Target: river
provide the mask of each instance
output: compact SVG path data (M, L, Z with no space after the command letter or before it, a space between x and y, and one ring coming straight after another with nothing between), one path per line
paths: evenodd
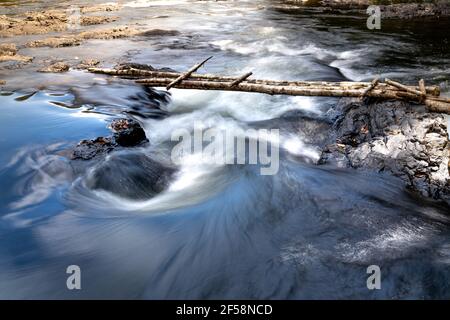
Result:
M320 119L337 100L332 98L273 96L259 94L171 89L170 95L160 90L147 90L127 80L119 80L75 70L62 74L30 74L30 70L1 68L0 77L16 88L0 93L0 298L58 298L218 299L227 298L276 299L377 299L450 298L450 223L448 207L405 191L402 181L387 174L313 165L320 155L318 146L298 132L295 116L299 113ZM91 57L101 58L107 67L123 60L183 70L212 55L202 72L237 75L253 70L255 78L319 80L370 80L379 75L407 82L425 78L428 84L440 84L447 96L450 71L450 20L419 22L382 21L382 30L367 30L365 17L318 15L280 9L276 1L122 1L121 24L130 23L149 28L179 30L181 35L108 40L91 40L78 47L25 49L20 53L41 57L48 55L75 60ZM171 133L177 129L193 130L194 123L236 132L259 127L280 128L281 153L278 174L265 177L255 165L210 165L190 156L178 166L170 165ZM125 113L133 115L143 126L150 143L146 146L111 153L107 158L84 170L77 170L63 153L81 140L109 134L107 126L111 119ZM146 177L154 160L176 169L168 186L159 194L147 189ZM6 13L49 7L50 1L26 2L16 5L2 1L0 9ZM77 264L81 271L81 290L68 290L66 267ZM366 270L372 264L381 268L381 290L368 290ZM92 187L99 175L108 177L109 191ZM21 36L13 40L21 44L34 36ZM143 157L152 161L134 161Z

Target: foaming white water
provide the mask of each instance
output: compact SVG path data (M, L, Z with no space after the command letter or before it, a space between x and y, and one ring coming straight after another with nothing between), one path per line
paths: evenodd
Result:
M228 39L224 40L213 41L212 44L218 46L222 50L227 50L235 52L241 54L246 55L250 55L266 53L276 53L284 55L291 56L300 55L306 52L302 49L297 49L291 48L282 42L287 40L285 37L279 36L274 37L274 38L251 42L240 42ZM269 29L269 32L274 32L274 31Z
M373 74L369 72L362 72L355 69L354 66L359 64L362 59L366 56L368 50L360 49L358 50L351 50L342 52L336 55L336 59L329 64L331 66L339 69L342 73L346 77L355 81L361 81L365 79L373 78Z
M132 213L141 212L148 213L163 212L199 203L222 191L236 176L231 174L233 166L229 166L225 162L216 162L216 155L205 154L201 151L189 154L175 154L180 158L173 162L180 164L177 172L167 189L153 198L143 201L130 200L102 190L92 190L94 197L101 202L103 207L119 208L125 212ZM275 134L269 131L260 132L256 130L251 130L243 124L217 115L200 119L205 113L194 112L188 114L192 121L187 121L184 116L171 123L171 127L167 125L158 128L146 129L150 133L158 133L150 138L155 144L161 144L170 140L172 131L170 128L178 128L182 127L191 132L199 128L203 129L212 128L218 130L232 133L234 137L243 137L259 141L264 141L272 145L276 145L294 155L304 157L316 162L321 155L315 148L305 145L299 136ZM220 148L214 148L222 153L219 158L226 159L230 152L237 157L235 145L223 145L223 140L217 139L209 143L214 144L222 144ZM95 199L90 199L95 206L99 205ZM162 123L157 121L153 124L157 126Z
M254 69L268 77L275 79L304 79L312 65L307 60L301 59L294 61L290 58L289 60L283 59L278 59L278 63L273 60L277 57L300 57L304 56L314 58L340 70L344 76L352 80L357 81L373 78L374 75L369 72L362 72L355 68L368 53L366 49L357 48L349 50L339 51L334 48L331 50L312 43L303 44L299 46L290 42L287 38L281 35L277 35L277 30L272 27L263 28L259 31L262 36L270 35L270 39L263 39L256 41L248 41L228 39L222 39L211 43L224 51L229 51L248 56L259 56L259 59L253 59L251 64ZM289 66L282 67L289 62ZM269 63L264 63L265 59ZM281 74L279 70L284 70Z
M319 148L316 148L306 145L299 136L295 135L290 135L280 139L283 141L282 146L285 150L294 155L299 156L305 157L317 162L320 158L321 153Z
M310 55L320 60L329 59L334 58L338 60L346 60L350 62L360 59L364 52L364 50L360 49L340 51L326 49L311 43L298 47L289 43L289 39L283 36L273 36L269 39L264 39L257 41L252 41L248 42L242 41L238 41L231 39L224 39L211 42L212 44L217 46L222 50L226 50L245 55L274 53L286 56L295 56ZM261 34L271 34L276 33L276 29L272 27L268 27L261 30Z
M259 121L277 118L286 112L292 110L305 110L318 113L315 102L315 98L309 97L273 96L256 93L228 92L174 89L172 92L172 101L166 109L172 113L203 112L208 116L213 113L232 118L239 121ZM195 116L203 118L206 116L196 113ZM161 122L170 121L173 119L166 119Z

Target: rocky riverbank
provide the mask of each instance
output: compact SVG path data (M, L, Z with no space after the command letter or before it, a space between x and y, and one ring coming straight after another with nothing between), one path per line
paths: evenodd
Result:
M332 137L333 142L324 148L319 164L330 164L340 167L349 167L362 170L375 170L381 172L387 172L401 178L409 189L419 193L424 196L445 201L450 204L449 151L447 128L447 120L445 115L427 112L425 108L398 101L366 101L344 98L328 113L333 120Z
M312 10L319 13L331 13L335 14L352 12L364 15L366 14L366 9L371 5L379 5L382 19L405 19L426 18L437 19L445 17L450 17L450 1L446 0L422 1L424 0L285 0L285 4L294 6L300 10Z
M167 37L179 35L179 31L154 28L148 28L129 20L123 22L122 7L116 4L102 4L104 5L74 6L59 6L58 8L35 11L20 12L16 14L0 15L0 84L12 90L17 89L19 85L23 85L20 80L16 81L17 69L36 76L30 77L31 87L43 82L39 80L33 81L34 78L41 78L34 72L53 73L62 73L74 69L85 69L101 62L108 63L116 63L127 59L123 56L128 53L126 46L115 54L104 52L99 56L100 52L92 50L92 42L105 40L116 41L134 38L144 41L150 38Z

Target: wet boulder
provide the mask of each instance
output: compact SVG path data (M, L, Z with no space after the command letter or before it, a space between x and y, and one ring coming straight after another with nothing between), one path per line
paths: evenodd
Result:
M12 61L21 62L29 62L33 60L33 57L24 56L19 54L18 55L18 50L17 46L13 43L2 43L4 44L0 44L0 62Z
M91 189L108 191L122 197L133 199L142 200L148 199L164 190L167 186L175 170L160 163L152 159L143 153L137 151L131 152L127 151L123 151L109 155L106 160L96 167L88 176L86 180L87 187Z
M330 113L334 118L332 138L333 142L324 148L319 163L323 164L327 163L339 166L388 172L402 179L408 188L424 196L444 200L450 203L449 148L446 115L428 112L423 106L415 105L400 101L362 101L347 98L342 100ZM335 116L336 111L339 115Z
M98 138L91 140L83 140L77 144L77 145L72 151L70 158L73 160L79 159L84 160L89 160L99 155L105 154L114 149L115 144L111 138L98 137Z
M115 66L114 69L119 70L140 69L138 70L154 71L173 72L178 72L170 68L165 67L163 68L156 68L151 65L147 64L133 63L120 63Z
M101 137L91 140L83 140L77 144L70 154L70 159L75 160L90 160L98 156L104 155L113 150L123 147L131 147L139 145L148 141L144 131L138 122L132 119L121 118L123 119L116 119L111 122L110 127L113 131L113 135L108 137Z
M135 146L143 142L148 141L146 137L145 132L138 122L134 120L130 119L117 119L112 122L110 126L114 133L114 142L121 146L128 147Z

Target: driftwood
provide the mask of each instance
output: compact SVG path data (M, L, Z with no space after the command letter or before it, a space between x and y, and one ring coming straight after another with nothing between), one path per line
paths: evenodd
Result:
M423 79L419 82L418 86L407 86L387 78L383 83L377 78L370 82L336 82L314 81L287 81L252 79L247 79L253 74L249 72L239 77L231 77L194 73L212 57L209 58L191 68L185 73L143 70L133 68L116 70L112 69L89 68L90 72L106 74L135 79L136 83L153 87L166 87L167 91L171 88L186 89L215 90L249 92L277 95L316 96L337 97L371 97L385 99L395 99L425 104L430 111L450 114L450 98L440 97L440 88L436 86L425 86Z
M375 88L379 83L379 79L378 77L374 79L371 83L367 89L365 89L362 95L363 97L367 96L367 94Z
M317 96L338 97L361 97L364 93L364 89L341 86L338 83L333 86L325 85L291 86L281 86L260 84L248 83L241 83L231 88L229 82L186 80L177 85L176 88L183 89L217 90L230 91L253 92L275 95ZM423 101L422 97L409 92L392 89L374 89L367 93L367 96L377 98L403 100L418 102L422 102L432 111L450 114L450 99L427 96ZM136 83L154 87L161 87L169 83L170 79L164 78L158 79L147 79L137 80Z
M385 84L386 83L400 89L411 93L418 96L425 96L426 94L419 90L414 89L397 82L391 80L386 78L385 80ZM419 86L420 88L420 85Z
M163 78L174 79L180 76L180 74L175 72L157 71L142 70L131 68L122 70L103 68L89 68L88 71L95 73L104 74L142 80L145 85L146 82L151 83L151 80L155 78L159 79ZM279 86L333 86L346 87L356 89L365 89L371 83L363 82L336 82L314 81L285 81L273 80L251 79L247 79L244 83L255 84L259 84ZM225 82L232 82L238 80L238 77L220 76L208 74L202 74L192 73L188 80L201 80ZM440 90L439 86L427 86L426 89L427 94L435 96L440 96ZM388 84L382 83L378 83L377 88L382 89L393 89ZM411 86L410 88L421 90L417 85L417 87Z
M167 85L166 89L168 90L179 83L185 79L187 79L192 73L196 71L202 66L209 60L213 57L212 56L201 62L202 63L197 64L191 68L185 73L182 74L174 80Z
M422 95L426 95L427 93L424 79L420 79L419 82L419 88L422 94Z
M245 80L253 74L252 72L249 72L245 74L238 78L232 82L231 82L229 86L230 86L230 88L234 87Z

